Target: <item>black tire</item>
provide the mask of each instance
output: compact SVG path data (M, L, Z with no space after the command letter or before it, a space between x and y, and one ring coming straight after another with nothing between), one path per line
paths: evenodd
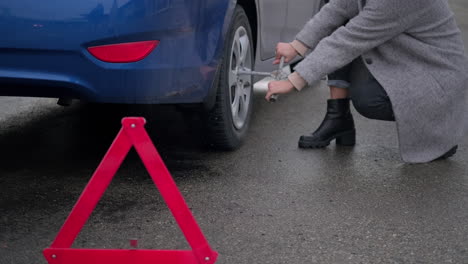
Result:
M209 143L212 147L223 150L233 150L239 147L248 129L251 117L253 104L253 77L242 77L249 79L250 85L250 96L248 100L248 110L242 113L246 112L245 121L240 128L237 122L235 125L231 103L231 97L235 97L231 95L231 88L229 84L229 74L231 61L231 57L233 53L233 42L237 31L244 28L249 39L249 45L250 53L245 57L250 57L250 65L244 65L253 70L254 59L254 55L252 34L248 18L242 7L237 6L234 12L233 18L228 32L226 36L226 40L218 76L216 83L217 88L216 101L213 109L206 114L206 120L207 130L209 137Z

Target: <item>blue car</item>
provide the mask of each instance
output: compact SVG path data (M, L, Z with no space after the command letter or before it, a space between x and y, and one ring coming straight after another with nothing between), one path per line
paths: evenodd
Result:
M219 148L234 149L239 146L247 131L252 110L253 80L252 76L239 76L234 73L240 67L261 70L272 70L272 60L276 43L280 41L290 41L308 19L314 15L322 4L320 0L104 0L0 0L0 96L23 96L59 98L63 101L74 99L100 103L192 105L200 108L212 143Z

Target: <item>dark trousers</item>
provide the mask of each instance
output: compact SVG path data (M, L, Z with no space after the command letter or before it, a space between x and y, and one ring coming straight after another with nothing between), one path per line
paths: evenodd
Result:
M328 76L328 85L336 87L349 89L350 97L356 110L362 115L367 118L388 121L395 121L394 115L390 99L384 89L369 71L360 57L350 64L336 71Z

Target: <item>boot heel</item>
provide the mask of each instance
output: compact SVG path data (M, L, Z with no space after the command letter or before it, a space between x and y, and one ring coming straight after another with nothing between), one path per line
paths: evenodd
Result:
M356 143L356 135L355 131L351 131L341 136L336 138L336 144L346 146L354 146Z

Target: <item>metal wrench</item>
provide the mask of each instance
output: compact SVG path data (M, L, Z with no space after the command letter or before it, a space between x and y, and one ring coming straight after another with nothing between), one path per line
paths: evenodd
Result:
M287 78L287 74L284 74L282 70L283 70L285 57L281 57L279 67L277 71L271 72L259 72L250 70L244 67L238 70L237 73L239 75L247 75L266 76L271 77L278 81L279 80L283 80L281 79ZM274 102L278 100L278 96L277 94L273 94L270 99L270 102Z

